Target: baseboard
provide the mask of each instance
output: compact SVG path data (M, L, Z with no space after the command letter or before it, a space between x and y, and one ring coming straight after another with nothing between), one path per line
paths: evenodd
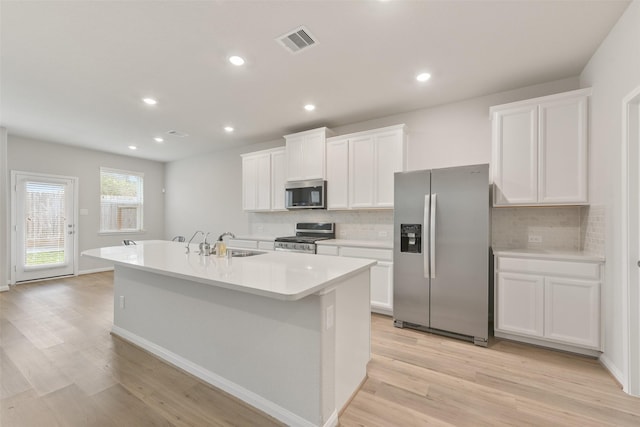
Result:
M598 350L580 347L575 345L559 343L538 339L531 337L527 337L514 334L497 331L494 331L494 336L498 338L530 344L546 348L584 355L595 358L601 358L602 352Z
M10 290L10 289L9 285L2 285L4 286L0 286L0 292L5 292Z
M601 364L614 378L618 382L622 388L624 392L628 393L628 387L625 376L623 374L620 370L611 360L607 355L603 353L599 358Z
M162 347L113 324L111 333L143 349L174 366L200 379L205 382L234 396L246 403L291 426L310 427L316 427L313 423L272 402L257 394L210 371ZM322 427L334 427L338 425L338 418L336 410Z
M109 271L113 271L114 267L112 266L110 267L97 268L93 269L81 270L78 273L78 275L82 275L91 274Z

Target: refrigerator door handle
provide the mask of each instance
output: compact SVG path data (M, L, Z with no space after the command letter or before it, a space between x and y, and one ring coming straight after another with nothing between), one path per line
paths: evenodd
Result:
M423 224L423 231L424 235L422 240L423 244L423 274L425 279L429 279L429 250L425 244L426 240L427 226L429 219L429 209L430 205L431 195L425 195L424 206L424 213Z
M429 224L430 226L429 230L430 238L429 243L430 265L430 278L436 278L436 268L435 270L436 262L436 244L435 240L436 226L436 206L437 194L431 194L430 199L430 220Z

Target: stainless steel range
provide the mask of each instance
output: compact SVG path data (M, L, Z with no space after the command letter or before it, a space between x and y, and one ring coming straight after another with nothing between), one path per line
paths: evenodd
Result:
M296 223L296 236L281 237L275 238L275 250L280 251L298 252L316 254L316 242L320 240L335 239L335 223Z

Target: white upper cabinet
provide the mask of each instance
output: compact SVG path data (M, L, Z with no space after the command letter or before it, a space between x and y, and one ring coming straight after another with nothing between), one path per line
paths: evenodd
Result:
M587 203L587 166L588 100L587 95L540 103L539 107L539 157L541 162L539 185L539 202L552 204L561 203Z
M566 205L587 204L588 98L591 92L590 88L498 106L491 108L492 122L492 168L494 188L494 206L529 205Z
M286 210L285 205L285 195L286 173L286 153L284 148L282 148L271 152L271 210Z
M326 157L325 152L326 137L330 136L331 132L327 127L320 128L284 136L286 143L286 175L287 181L295 181L317 179L325 179L326 175L325 166Z
M494 183L496 187L494 196L495 204L537 204L537 177L538 173L537 160L537 106L532 106L524 106L501 110L493 113L493 140L494 148L493 163Z
M366 209L393 208L393 197L394 173L404 170L405 162L406 138L404 125L399 125L362 132L332 138L327 141L327 177L328 209Z
M350 139L349 144L350 197L350 207L355 208L361 208L374 207L375 203L375 193L374 188L376 180L375 171L375 165L377 164L375 152L375 137L371 135L365 135L356 137Z
M242 154L242 190L243 210L250 211L261 211L284 210L284 148Z
M349 173L349 139L338 137L334 139L328 140L326 148L327 162L326 166L327 170L327 209L348 209L349 205Z

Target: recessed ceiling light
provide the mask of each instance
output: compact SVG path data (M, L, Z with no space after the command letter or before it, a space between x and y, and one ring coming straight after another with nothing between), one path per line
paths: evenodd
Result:
M159 143L161 143L165 140L163 138L159 137L155 137L154 140Z
M230 126L225 126L224 129L226 132L230 133L234 131L234 128Z
M156 105L158 101L152 98L143 98L142 101L147 104L150 105Z
M234 65L239 66L243 65L245 62L245 61L242 57L238 56L232 56L230 57L229 58L229 62L230 62Z
M432 76L428 73L421 73L416 76L416 80L420 82L424 82L430 79L431 77Z
M304 109L308 111L312 111L316 109L315 105L309 104L308 104L304 106Z
M138 147L134 145L130 145L127 147L131 150L136 150L137 148Z

